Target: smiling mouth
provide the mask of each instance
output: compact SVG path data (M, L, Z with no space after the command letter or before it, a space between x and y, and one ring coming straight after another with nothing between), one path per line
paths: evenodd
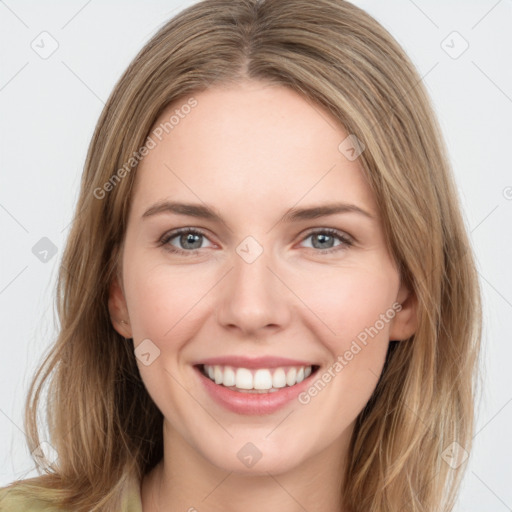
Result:
M236 367L224 365L209 365L201 364L196 366L202 374L216 384L232 390L244 393L254 393L256 394L277 392L285 388L293 387L312 375L318 370L319 366L315 365L303 366L291 366L272 368L249 369L241 367Z

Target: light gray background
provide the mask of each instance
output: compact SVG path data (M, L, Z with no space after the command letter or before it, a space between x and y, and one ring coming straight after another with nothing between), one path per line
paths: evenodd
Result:
M0 0L0 134L1 156L0 217L2 233L0 288L1 323L0 392L0 485L35 474L32 460L24 443L22 412L29 379L56 334L53 311L53 296L57 270L76 199L86 151L101 110L114 85L135 54L164 22L191 2L157 0L128 2L83 0L43 2ZM512 138L512 1L356 0L357 4L378 19L399 41L415 63L433 100L448 147L478 263L483 292L485 326L483 344L484 382L474 446L457 511L512 511L512 384L511 371L512 347L508 321L512 314L512 281L509 265L512 260L512 175L509 154ZM42 237L50 238L58 252L44 263L31 250ZM42 52L51 49L52 38L58 42L58 49L45 60L30 45ZM459 56L466 40L469 48ZM52 36L39 35L45 30Z

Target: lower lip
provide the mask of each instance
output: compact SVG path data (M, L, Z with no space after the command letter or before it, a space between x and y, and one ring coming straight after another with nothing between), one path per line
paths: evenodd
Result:
M218 404L229 410L238 414L253 415L263 415L270 414L282 408L294 400L303 391L310 385L310 379L318 372L314 372L300 383L293 386L281 388L277 391L269 393L248 393L235 391L224 386L217 384L203 374L200 368L194 367L199 376L201 381L209 394Z

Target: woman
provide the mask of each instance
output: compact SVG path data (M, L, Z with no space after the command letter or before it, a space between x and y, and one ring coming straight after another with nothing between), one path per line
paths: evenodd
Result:
M0 492L0 510L110 511L245 510L430 511L451 510L471 446L475 374L480 338L480 310L478 282L441 135L420 78L402 49L378 23L360 9L342 0L207 1L191 6L166 24L139 53L114 89L98 123L87 157L76 213L60 270L58 304L61 330L54 349L36 375L27 404L26 426L29 446L47 470L41 477L16 483ZM52 382L48 400L50 443L59 458L45 456L36 418L43 384Z

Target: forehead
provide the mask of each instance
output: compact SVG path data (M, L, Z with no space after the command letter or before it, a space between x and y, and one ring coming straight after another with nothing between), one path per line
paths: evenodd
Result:
M260 214L272 206L290 207L299 201L312 203L348 200L361 203L369 210L374 209L374 201L358 160L349 160L340 149L340 145L349 135L342 125L321 106L286 87L251 81L229 86L216 87L181 98L168 106L156 122L149 134L155 145L142 160L137 170L133 209L139 212L150 203L163 199L198 200L217 205L219 209L244 206Z

